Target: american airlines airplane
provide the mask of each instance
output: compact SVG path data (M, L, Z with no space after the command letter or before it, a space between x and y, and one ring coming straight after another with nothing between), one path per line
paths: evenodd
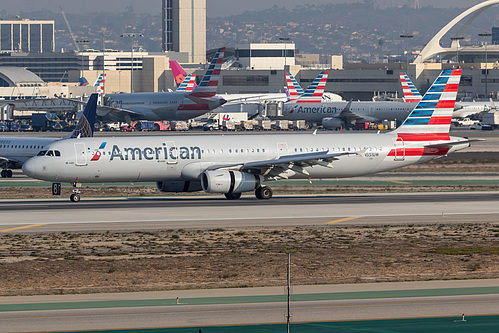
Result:
M443 71L424 97L401 126L392 132L384 133L320 134L235 135L209 136L119 137L80 138L54 142L43 152L29 160L23 166L23 171L31 177L48 181L73 183L73 193L70 199L75 202L80 200L79 183L132 182L156 182L158 190L165 192L191 192L204 190L209 193L222 193L228 199L238 199L243 192L254 191L258 199L270 199L273 194L272 188L263 184L268 181L286 179L338 178L360 176L394 169L430 160L470 146L470 140L449 135L451 119L461 74L461 69Z
M17 137L0 137L0 165L2 166L1 177L4 178L8 178L12 177L12 171L8 168L20 168L24 162L46 148L49 144L60 139L56 138ZM93 137L93 132L95 119L97 100L97 94L92 94L89 99L84 111L77 125L71 134L65 138L72 138Z
M279 101L286 102L290 100L294 100L305 93L292 74L288 73L285 73L287 89L287 93L256 93L234 94L220 94L217 96L227 101L226 107L231 104L250 103L259 103L267 101ZM170 68L177 84L186 78L188 74L177 61L170 61ZM323 93L323 101L341 100L341 96L331 93Z
M326 102L321 99L310 99L306 100L305 95L297 96L295 92L295 98L284 104L282 116L274 118L276 119L299 120L320 123L326 128L334 129L344 126L349 126L356 122L378 122L384 120L404 120L414 108L418 102L368 101L338 101Z
M105 94L103 98L103 105L97 106L97 116L104 120L119 122L129 122L135 120L148 120L152 121L171 120L186 120L194 118L210 111L226 103L224 99L216 96L221 67L225 51L225 48L220 48L215 55L208 68L199 85L192 90L179 90L171 92L135 93Z

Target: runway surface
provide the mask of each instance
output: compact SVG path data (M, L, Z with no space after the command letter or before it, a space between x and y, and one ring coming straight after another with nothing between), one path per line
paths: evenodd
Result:
M464 223L483 222L498 223L497 216L499 212L499 192L439 192L434 193L315 195L277 196L269 200L258 200L250 195L230 201L218 196L187 196L152 198L114 198L98 199L86 198L78 203L72 203L67 199L25 200L0 200L0 232L96 231L101 230L138 230L192 228L265 227L301 226L312 225L377 225Z
M109 329L173 327L195 327L199 326L274 323L283 323L286 310L284 287L260 288L150 292L114 294L11 297L0 298L0 325L5 332L34 332ZM441 317L454 317L459 320L463 313L467 315L499 315L499 280L472 280L468 281L441 281L312 286L294 286L291 301L292 323L304 322Z

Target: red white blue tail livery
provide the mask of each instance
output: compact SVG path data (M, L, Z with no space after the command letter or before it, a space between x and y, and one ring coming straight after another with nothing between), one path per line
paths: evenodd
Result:
M418 102L422 99L422 96L409 77L405 72L400 72L400 79L402 87L404 99L405 103Z
M297 81L293 75L289 73L285 73L286 77L287 89L289 94L289 98L291 102L297 99L304 94L304 91Z
M319 103L322 101L322 97L327 83L328 71L322 71L312 83L300 97L296 101L296 103Z
M450 69L443 71L401 126L397 130L398 133L449 133L451 121L456 99L462 71L461 69Z

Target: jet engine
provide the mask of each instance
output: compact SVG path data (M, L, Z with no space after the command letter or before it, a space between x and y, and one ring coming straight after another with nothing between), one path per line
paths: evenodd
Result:
M263 180L263 176L244 172L224 170L216 170L212 171L205 171L201 176L201 183L203 190L209 193L240 193L258 188Z
M202 187L200 181L157 181L156 184L158 190L162 192L193 192L202 191Z
M340 128L344 125L343 124L341 120L337 118L328 117L322 119L322 124L325 129L335 129Z

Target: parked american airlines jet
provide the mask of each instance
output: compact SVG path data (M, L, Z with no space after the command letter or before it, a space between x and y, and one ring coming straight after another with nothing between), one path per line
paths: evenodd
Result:
M272 197L272 189L263 183L272 180L352 177L390 170L433 159L470 146L470 139L449 136L450 123L461 74L461 69L443 71L423 99L399 128L387 133L323 134L306 134L194 136L80 138L51 143L45 155L41 154L27 161L23 166L23 171L31 177L48 181L73 183L74 192L71 196L71 201L79 201L80 197L77 183L130 182L146 182L155 181L159 190L165 192L190 192L203 190L210 193L223 193L227 199L238 199L242 192L253 191L258 199L268 199Z
M8 168L20 168L23 163L43 150L51 143L61 139L57 138L16 137L0 137L0 166L2 167L1 176L3 178L8 178L12 177L12 171ZM89 137L93 137L93 131L95 119L97 100L97 94L92 94L89 99L84 111L74 131L65 138Z
M199 85L192 90L179 90L172 92L105 94L103 100L105 102L97 107L97 116L104 120L125 122L129 122L133 120L149 120L153 121L166 120L186 120L197 117L226 103L224 99L216 96L221 67L225 51L225 48L220 48L215 55L208 68Z

